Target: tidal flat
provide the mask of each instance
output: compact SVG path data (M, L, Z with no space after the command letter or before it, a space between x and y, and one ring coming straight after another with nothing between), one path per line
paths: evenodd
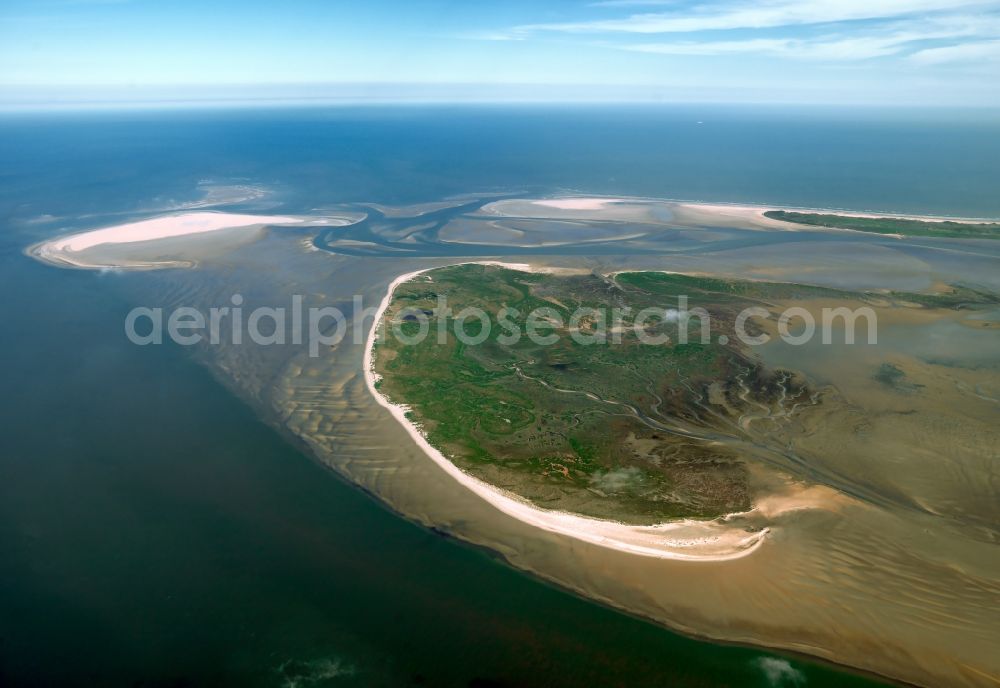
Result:
M913 311L932 331L940 321L988 311L998 300L990 294L956 287L937 295L846 291L795 284L708 278L661 272L575 273L527 272L517 266L466 264L422 272L396 285L379 318L373 365L378 393L405 408L404 421L413 423L431 444L465 472L542 508L621 522L651 525L681 519L722 520L734 531L766 535L768 526L747 517L775 496L767 490L791 491L794 484L830 485L832 478L813 482L820 457L799 453L796 447L848 406L835 385L781 365L781 357L768 352L773 367L756 354L754 344L782 340L774 325L789 308L816 312L812 320L827 328L810 352L818 360L837 337L841 353L853 346L877 346L878 318L891 323L899 310ZM893 363L883 361L870 376L891 391L913 395L925 387ZM692 559L703 545L719 541L719 531L709 529L680 543ZM863 494L873 488L858 482L814 503L816 509L840 503L837 494ZM755 313L751 333L739 313ZM988 484L988 475L976 475L977 482Z
M540 206L529 199L505 210L482 199L393 213L357 206L366 219L323 231L271 231L199 261L195 270L166 270L129 276L129 288L146 302L211 308L239 291L248 307L281 305L298 293L311 305L334 305L350 314L356 294L376 305L399 274L489 257L603 275L670 271L711 278L764 280L810 285L816 292L790 301L807 308L822 307L832 288L881 293L883 301L868 300L879 314L880 338L877 346L785 347L778 343L760 348L760 363L794 372L824 396L823 412L803 414L785 426L761 415L742 428L750 439L786 448L746 470L744 481L755 489L733 500L754 503L768 523L768 535L750 556L728 561L687 561L642 557L525 524L495 508L440 469L368 391L362 366L367 338L348 335L313 358L301 347L201 346L197 353L227 385L326 464L408 517L499 553L511 564L586 596L698 636L801 652L913 684L993 685L1000 668L994 649L1000 642L996 611L1000 590L996 498L999 340L982 311L964 307L968 299L947 300L959 285L973 285L976 293L997 293L1000 256L994 242L943 238L904 239L820 230L796 231L733 215L648 200L606 205ZM893 292L923 293L932 306L903 298ZM967 333L969 337L940 340L940 332ZM726 504L701 515L708 518L731 508ZM770 305L782 306L782 294L773 294Z

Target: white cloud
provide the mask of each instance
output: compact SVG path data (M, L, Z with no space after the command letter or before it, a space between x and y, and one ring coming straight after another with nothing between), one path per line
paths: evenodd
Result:
M794 39L754 39L739 41L689 41L666 43L643 44L625 47L625 49L639 52L678 55L705 56L744 54L754 54L776 57L786 57L803 59L844 61L869 59L894 54L901 51L908 39L904 37L862 38L831 39L810 41Z
M922 65L934 65L950 63L976 63L1000 61L1000 40L991 40L989 41L981 41L941 47L929 48L919 51L909 56L910 61Z
M998 0L772 0L768 2L749 2L743 1L696 5L664 12L634 14L624 18L578 22L527 25L518 27L519 31L554 31L574 33L609 33L618 32L647 34L692 32L712 30L756 29L831 23L871 19L891 19L918 15L922 13L948 11L974 6L1000 7Z
M804 59L835 61L856 61L908 52L920 47L923 42L948 40L955 41L1000 36L1000 18L961 16L943 18L897 21L857 36L843 32L803 38L755 38L735 40L690 40L618 45L621 49L648 53L701 56L747 54ZM963 44L933 49L949 56L951 48L960 48ZM935 58L931 57L925 60L930 63Z
M678 0L597 0L604 12L619 7L618 18L551 24L522 25L491 36L491 40L527 39L546 31L576 34L607 34L599 45L631 52L684 56L727 56L756 55L770 58L832 62L853 62L895 56L914 67L952 63L972 63L979 60L991 65L997 60L1000 41L1000 0L756 0L696 0L692 5ZM613 35L660 37L639 43L613 40ZM637 13L628 6L657 5L657 11Z

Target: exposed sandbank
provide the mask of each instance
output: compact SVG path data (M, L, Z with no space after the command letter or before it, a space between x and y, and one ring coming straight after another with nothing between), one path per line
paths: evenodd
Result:
M564 210L599 210L610 204L622 202L626 199L606 198L595 197L589 198L580 198L570 197L572 198L549 199L533 201L534 204Z
M269 224L301 224L304 219L286 216L264 216L208 212L192 212L129 223L72 235L48 242L51 250L77 252L102 244L110 243L115 244L145 241L196 234L224 229Z
M190 265L194 261L174 242L199 235L226 236L226 230L251 230L273 225L282 226L317 226L350 224L350 218L255 215L205 211L198 211L163 216L81 232L44 241L29 248L28 253L42 260L58 265L92 269L109 268L146 268ZM253 237L236 237L232 243L240 243Z
M583 211L596 212L608 215L610 219L617 219L617 215L622 215L622 219L632 219L637 208L658 206L681 215L680 220L712 216L750 222L754 224L765 224L769 228L780 228L792 231L854 231L816 226L810 226L764 217L765 212L778 210L843 216L848 217L902 219L929 222L951 222L967 224L977 224L997 221L996 219L922 215L917 214L874 211L857 211L844 209L799 207L753 203L741 203L707 202L637 197L596 197L563 197L539 199L512 199L489 204L483 208L494 214L504 216L509 209L514 211L509 217L519 217L519 205L524 204L535 207L566 211Z

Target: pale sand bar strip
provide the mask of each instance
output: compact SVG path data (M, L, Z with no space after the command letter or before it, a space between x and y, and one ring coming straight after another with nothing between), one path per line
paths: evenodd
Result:
M565 210L599 210L604 208L607 204L616 203L627 202L627 199L607 198L594 197L592 198L582 198L572 197L570 198L550 199L534 201L533 204Z
M647 198L637 197L631 198L611 197L566 197L545 199L511 199L527 202L539 206L563 210L606 210L614 213L613 205L661 205L674 206L678 208L717 214L726 217L764 218L763 213L770 211L784 211L849 217L883 219L898 219L931 222L951 222L965 224L977 224L997 222L997 219L919 215L904 213L863 211L823 208L810 208L774 205L716 203L706 202ZM818 225L805 225L812 228L829 229Z
M302 218L283 216L265 216L208 212L195 212L156 218L89 231L53 240L47 243L53 251L81 251L102 244L113 244L130 243L175 237L234 228L271 224L280 225L300 224L306 221Z
M200 211L174 214L81 232L44 241L29 248L28 253L44 261L59 265L93 269L102 268L140 268L190 265L193 261L152 259L159 255L168 240L215 233L221 235L226 230L254 230L269 226L339 226L349 224L357 220L345 217L276 216ZM149 260L142 258L145 251L137 246L148 246Z

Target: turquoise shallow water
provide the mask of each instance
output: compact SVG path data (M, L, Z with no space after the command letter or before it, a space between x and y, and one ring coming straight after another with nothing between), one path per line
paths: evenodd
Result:
M408 523L320 467L262 423L183 350L167 347L139 349L126 342L121 327L137 275L105 275L48 268L23 257L22 247L44 236L144 213L196 199L200 180L262 185L287 212L342 202L421 202L465 192L560 190L1000 216L996 195L1000 124L984 117L942 122L923 115L852 119L844 114L680 109L595 110L406 108L236 112L97 114L7 118L0 123L0 307L4 375L0 379L0 683L20 685L656 685L689 686L844 685L866 681L804 660L691 640L565 594L510 569L490 556Z

